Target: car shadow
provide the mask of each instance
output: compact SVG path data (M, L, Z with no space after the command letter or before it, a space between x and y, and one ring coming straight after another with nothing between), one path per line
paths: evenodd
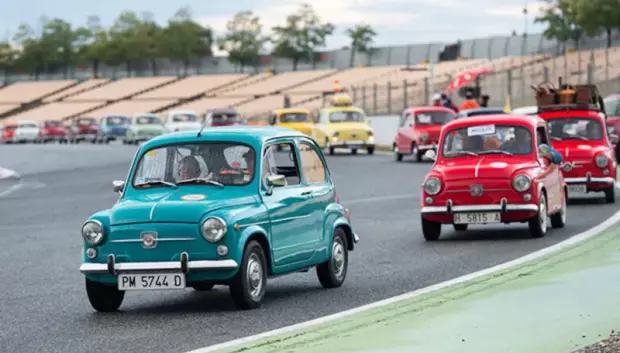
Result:
M442 234L438 242L456 242L479 241L518 241L531 238L528 228L527 223L523 223L522 227L511 229L474 229L461 232L457 232L451 229L448 230L449 225L445 225L445 233L442 232Z
M567 205L571 206L584 205L595 205L606 204L606 202L603 194L601 192L600 196L595 197L594 195L589 196L581 195L576 198L569 198L567 202Z

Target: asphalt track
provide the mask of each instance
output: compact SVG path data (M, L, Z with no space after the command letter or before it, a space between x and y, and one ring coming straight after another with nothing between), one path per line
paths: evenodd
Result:
M594 195L570 205L567 228L550 231L544 239L529 239L525 225L478 227L459 236L446 226L440 242L427 243L422 239L419 221L419 185L431 164L406 161L398 164L388 155L332 156L329 162L341 201L351 209L353 224L362 240L352 254L347 281L341 289L323 290L313 271L271 280L263 307L253 311L236 311L225 287L217 287L211 292L182 291L178 292L128 293L120 313L98 314L91 309L85 294L83 276L79 273L81 240L78 228L92 212L111 206L117 199L111 188L111 180L124 178L136 148L118 145L103 146L83 145L15 146L0 146L0 166L16 170L24 177L22 187L0 198L0 277L2 281L0 300L0 352L56 352L69 353L95 350L99 352L182 352L320 317L427 286L514 259L558 242L599 224L617 210L617 205L606 205Z

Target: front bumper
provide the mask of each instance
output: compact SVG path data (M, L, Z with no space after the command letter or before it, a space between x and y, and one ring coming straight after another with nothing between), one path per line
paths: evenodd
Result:
M418 150L420 151L433 150L437 150L437 145L435 144L420 144L422 145L418 145Z
M84 274L107 274L116 275L121 272L181 272L185 273L206 271L213 270L233 270L238 268L237 262L233 260L207 260L189 261L189 257L187 253L182 253L180 261L160 262L144 262L116 263L114 254L108 254L107 263L83 263L80 267L80 271Z
M581 184L613 184L617 181L614 178L610 177L592 177L588 173L586 177L568 178L564 178L565 182L570 185Z
M332 141L328 143L328 147L334 147L353 148L357 148L374 147L377 143L373 140L355 140L351 141Z
M445 206L428 206L422 207L421 212L424 216L424 214L446 215L463 212L498 212L502 213L519 212L538 212L539 206L535 204L508 204L507 200L503 198L500 204L461 205L453 206L453 203L450 199Z
M83 139L92 140L96 139L97 136L96 133L92 133L90 134L78 134L73 137L76 139Z
M358 243L360 239L358 235L354 232L353 233L353 237L354 243Z

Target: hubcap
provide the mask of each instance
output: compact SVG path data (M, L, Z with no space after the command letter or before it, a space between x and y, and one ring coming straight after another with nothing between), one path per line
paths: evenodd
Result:
M546 201L544 197L541 199L540 206L539 217L541 228L542 233L545 233L547 229L547 218Z
M398 147L396 146L394 146L393 151L396 153L400 152L399 151Z
M414 146L412 149L412 154L416 154L418 153L418 149L417 146Z
M342 244L342 240L339 238L334 241L332 252L332 260L333 270L334 276L340 279L344 275L346 257L345 252L344 245Z
M247 276L248 290L251 296L255 298L260 296L263 286L263 271L259 257L255 254L251 254L248 261L247 268Z
M567 211L567 205L566 196L563 196L562 203L562 207L561 214L562 222L565 223L566 221L567 214L566 209Z

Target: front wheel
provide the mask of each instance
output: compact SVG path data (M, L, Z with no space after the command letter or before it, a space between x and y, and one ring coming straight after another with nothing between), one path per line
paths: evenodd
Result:
M259 308L266 292L267 278L267 268L266 257L264 251L259 243L255 241L250 241L245 247L240 269L232 280L230 286L230 292L234 302L238 309L245 310Z
M546 196L541 192L539 204L539 209L536 216L530 219L528 223L530 233L532 237L536 238L540 238L545 236L547 231L547 203Z
M88 298L92 307L99 312L112 312L118 310L122 303L126 292L118 290L115 285L110 285L97 282L86 279L86 289Z
M421 216L422 229L423 235L426 241L434 241L438 240L441 234L441 223L430 221Z
M402 161L403 157L403 156L402 152L401 154L396 144L394 144L393 149L394 154L395 158L396 161L398 162Z
M367 148L367 152L369 155L373 155L375 151L375 147L369 147Z
M615 185L611 185L611 186L604 190L605 198L606 203L615 203Z
M357 148L353 148L352 150L351 148L351 153L352 155L356 155L358 153L358 149Z
M333 236L330 258L325 262L317 266L317 274L319 281L324 288L336 288L342 285L346 277L348 269L348 247L346 234L342 228L337 228L334 233Z

